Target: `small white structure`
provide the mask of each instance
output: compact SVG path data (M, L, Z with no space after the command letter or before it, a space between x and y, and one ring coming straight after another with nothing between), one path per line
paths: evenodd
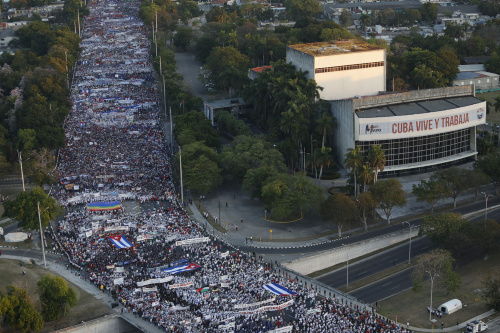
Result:
M5 241L8 242L21 242L27 239L28 237L27 233L21 232L12 232L14 233L9 233L5 235Z
M453 299L439 306L438 309L440 311L443 313L447 314L451 314L461 309L462 307L462 303L460 300L456 299Z

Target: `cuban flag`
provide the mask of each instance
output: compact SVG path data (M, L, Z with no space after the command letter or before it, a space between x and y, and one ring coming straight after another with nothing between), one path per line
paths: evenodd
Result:
M263 286L261 287L266 290L276 295L283 296L288 296L295 295L296 293L276 283L270 283Z
M168 274L175 274L190 271L200 268L202 266L197 265L193 263L188 263L190 264L172 267L164 269L162 269L162 271Z
M134 247L133 246L133 244L126 239L125 236L121 235L114 235L114 236L107 237L115 247L119 249L128 248Z

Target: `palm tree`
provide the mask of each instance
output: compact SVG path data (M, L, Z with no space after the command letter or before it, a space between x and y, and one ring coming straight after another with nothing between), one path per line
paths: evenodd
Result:
M331 135L332 133L333 127L337 126L336 125L336 122L332 116L329 116L325 111L317 121L317 128L316 128L319 133L322 134L322 149L325 145L325 139L327 135Z
M359 173L359 177L361 181L362 179L363 185L363 192L366 192L366 188L367 184L368 184L374 180L374 169L367 163L366 163L360 168Z
M495 112L499 112L500 110L500 96L497 96L495 99L495 103L493 104L495 111Z
M316 163L320 168L320 170L318 180L321 180L323 168L325 165L329 166L333 159L330 153L332 149L329 147L324 146L321 148L317 148L314 152L314 154Z
M346 167L346 168L350 169L353 174L354 178L354 184L355 188L354 193L356 198L357 196L357 174L359 169L363 164L363 158L360 152L360 148L361 147L357 146L353 149L354 148L349 148L347 153L345 154L346 158L344 162Z
M369 151L368 158L370 166L374 169L375 169L375 172L374 183L376 183L378 179L378 172L383 171L386 163L386 158L383 150L381 145L372 145Z

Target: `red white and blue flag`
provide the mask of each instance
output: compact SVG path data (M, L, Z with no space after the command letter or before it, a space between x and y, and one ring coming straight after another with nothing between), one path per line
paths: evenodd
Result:
M193 263L188 263L190 264L172 267L164 269L162 269L162 271L168 274L176 274L178 273L190 271L200 268L202 266L197 265Z
M107 237L115 247L119 249L128 248L135 246L122 235L114 235L114 236Z

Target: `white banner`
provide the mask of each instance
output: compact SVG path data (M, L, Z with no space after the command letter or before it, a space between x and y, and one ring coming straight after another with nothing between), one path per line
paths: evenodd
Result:
M157 302L153 302L150 304L154 307L159 306L159 301L155 301Z
M145 234L147 235L139 235L136 239L137 243L138 242L146 240L149 240L154 238L154 236L149 234Z
M93 233L91 229L90 231L88 231L84 234L86 234L86 237L88 237L92 236Z
M227 281L228 279L228 275L224 275L219 277L219 281Z
M259 306L265 304L272 303L274 300L274 298L272 298L267 300L253 303L246 304L242 304L236 305L235 304L234 309L242 309L250 307Z
M150 288L144 287L143 286L142 291L145 292L155 292L157 291L157 287L155 286Z
M183 245L196 244L194 243L209 242L211 238L207 237L203 237L201 238L196 238L188 239L180 241L176 241L175 245L178 246Z
M173 280L173 276L168 276L168 277L152 279L150 279L143 281L137 282L137 286L140 287L141 287L153 284L171 282L169 281Z
M223 253L220 253L220 257L223 258L227 257L229 255L229 251L227 251Z
M235 322L230 322L232 323L229 323L225 325L220 325L219 324L218 329L225 330L231 328L235 328Z
M254 310L240 311L239 313L242 315L252 315L270 311L275 311L282 310L292 305L293 305L294 302L295 301L291 300L286 302L279 305L265 306Z
M278 328L267 332L270 333L285 333L292 332L293 328L293 325L289 326Z
M229 283L221 282L221 285L220 286L224 288L229 288L230 287Z
M124 283L124 279L123 277L121 278L114 279L114 285L120 285Z
M127 226L119 226L115 227L106 227L104 230L104 232L108 232L123 231L128 231L129 229L129 227Z
M124 272L124 267L115 267L115 272L122 273L120 272Z
M434 112L428 112L403 116L385 117L355 118L358 125L358 129L355 140L366 141L383 140L423 136L443 133L485 124L486 120L486 102L478 102L477 104Z
M179 288L188 287L193 285L193 282L187 282L185 283L169 285L168 289L174 289Z

